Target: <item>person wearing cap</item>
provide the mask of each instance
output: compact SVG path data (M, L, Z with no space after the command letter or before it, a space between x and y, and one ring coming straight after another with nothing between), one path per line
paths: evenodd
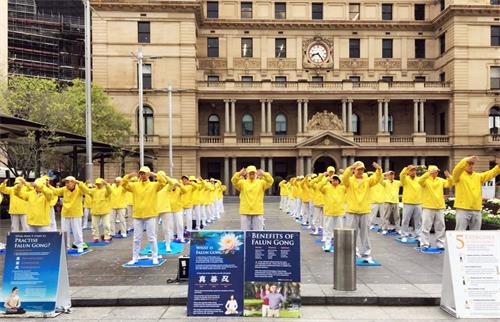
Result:
M23 178L14 188L14 194L18 197L27 202L27 223L29 228L29 232L45 232L49 231L51 221L50 216L50 203L53 197L53 191L46 186L46 181L38 177L33 184L34 189L26 191L23 187L25 186L25 182Z
M451 188L453 185L453 180L448 171L445 171L446 180L437 176L441 170L435 165L430 165L427 172L423 175L422 175L418 181L422 188L423 207L422 218L422 234L420 240L420 245L424 250L430 248L430 229L434 226L437 248L444 248L445 236L445 226L444 211L445 207L444 192L444 188Z
M69 176L64 179L65 186L58 188L52 188L53 193L63 198L61 214L63 225L62 229L66 234L66 243L67 248L71 248L71 235L73 235L74 241L74 245L76 246L79 253L83 252L84 245L82 227L82 219L83 213L82 200L83 196L89 194L90 190L86 184L77 180L74 176Z
M32 186L25 182L22 177L17 177L13 187L8 187L7 185L8 179L4 180L0 186L0 193L4 194L9 195L9 209L8 211L11 218L11 232L25 232L29 231L29 227L27 223L27 202L15 195L14 191L16 187L19 183L24 182L23 192L27 192L31 190Z
M224 206L223 202L224 194L227 188L220 180L217 180L216 187L217 194L216 195L216 204L217 212L219 217L217 218L221 218L224 214L225 210L224 211Z
M90 190L89 194L92 196L92 206L91 210L92 216L92 233L94 242L99 242L102 235L104 243L110 243L111 239L110 216L111 209L110 204L111 200L112 190L109 184L105 180L101 178L97 178L95 181L96 188ZM103 228L103 235L100 234L100 228L101 224Z
M127 191L123 187L121 183L122 179L121 177L116 177L114 183L111 187L112 193L110 199L111 210L110 215L110 232L111 236L115 236L119 231L122 237L127 237L127 225L125 217L126 213L127 203L126 197ZM118 225L118 229L116 229L117 223Z
M346 217L350 217L349 221L352 229L357 230L359 244L358 245L359 253L365 262L372 263L371 250L370 242L368 238L369 226L369 215L371 211L369 189L381 181L382 177L382 171L380 165L374 162L372 165L376 170L374 174L369 178L365 173L365 166L363 162L358 161L345 170L341 178L342 183L346 188L346 198L347 208Z
M331 247L331 243L333 238L333 230L336 228L343 228L344 224L345 204L345 186L341 184L341 178L334 174L330 176L325 176L326 180L322 180L319 186L319 188L324 197L324 205L323 209L324 223L324 250L329 251Z
M202 225L201 203L201 195L203 192L204 188L203 179L200 177L190 181L192 181L195 188L193 191L193 215L195 223L196 223L196 227L193 227L193 230L199 230L203 228Z
M159 263L158 256L158 248L156 234L156 220L158 216L158 192L167 184L167 180L166 176L158 175L150 171L149 167L144 166L139 169L139 182L131 182L131 178L137 176L134 172L123 177L122 183L125 190L132 192L133 196L133 216L134 238L132 260L128 262L131 266L139 261L139 255L142 239L144 229L145 229L152 251L152 261L155 266ZM156 176L157 182L150 181L150 176Z
M377 214L382 221L384 217L384 207L385 193L385 189L381 182L380 182L370 188L369 193L369 197L371 208L370 218L369 219L370 229L371 229L379 225L375 221ZM369 178L373 175L373 172L369 171L371 172L367 172Z
M406 242L410 236L411 237L420 238L422 227L422 188L418 181L420 179L416 174L416 165L410 165L405 167L400 174L400 181L403 188L403 194L402 198L403 206L403 214L401 230L401 241ZM410 234L409 224L412 218L413 219L414 225L414 235Z
M193 215L193 191L197 188L190 179L190 178L186 176L182 176L181 183L185 191L182 195L181 199L183 207L183 215L187 232L191 232L193 228L193 221L192 223ZM195 179L194 177L191 178Z
M464 230L481 230L482 218L481 212L482 206L482 185L486 182L500 175L500 158L496 157L496 165L491 170L479 173L474 171L475 164L478 160L478 156L471 156L461 160L455 167L452 172L453 181L455 185L455 197L454 206L456 209L456 225L455 230L459 231Z
M83 224L82 229L84 230L88 228L89 217L90 219L91 217L91 212L92 198L89 194L85 194L84 196L83 207L83 218L82 216ZM91 189L92 187L90 183L85 183L88 189Z
M162 221L162 225L165 236L166 249L168 253L171 251L170 244L174 239L174 234L177 235L177 239L182 243L185 243L184 234L183 211L182 200L182 196L186 191L183 185L179 184L177 180L168 178L168 185L162 189L162 191L166 189L168 194L168 198L170 202L170 212L161 214Z
M54 208L57 203L59 199L57 195L53 194L52 200L50 202L50 214L51 222L49 227L49 231L57 231L57 223L55 213L55 208ZM45 175L40 178L42 179L46 182L46 186L50 188L51 187L50 183L50 179L48 175Z
M241 229L246 231L251 230L262 231L264 222L263 218L264 212L264 194L273 184L274 180L269 172L265 172L261 169L257 170L255 166L251 165L246 168L244 168L234 174L231 181L234 186L240 193L240 205L239 209L241 225Z
M283 180L279 182L280 203L279 209L282 211L285 210L286 212L286 206L288 202L287 198L288 192L288 184L287 180Z
M299 203L298 199L299 191L297 180L298 182L298 177L295 177L290 179L290 184L289 189L290 193L289 198L289 202L290 216L296 219L298 218L298 211Z
M322 228L323 222L323 209L324 201L323 194L320 190L318 183L322 180L321 175L312 174L310 183L311 189L313 209L311 224L312 230L313 230L312 235L319 235L319 229Z
M387 172L387 178L381 182L381 183L384 188L384 194L385 198L384 203L384 213L382 229L382 235L386 235L390 231L399 232L400 228L399 200L399 192L401 185L400 181L395 179L395 172L391 170ZM390 229L390 223L391 215L394 221L394 229Z
M216 187L215 185L216 181L214 178L210 178L209 182L208 180L209 188L208 200L207 211L208 217L210 220L210 222L215 222L219 216L218 217L216 206L215 208L216 191Z
M127 204L126 215L126 219L127 233L131 230L133 229L133 195L130 191L126 191L126 198ZM132 182L137 182L139 178L135 177L133 177L129 179Z
M312 228L312 220L314 208L312 195L313 191L311 184L311 175L307 175L301 183L302 185L302 208L301 206L302 214L302 225L307 226L308 230Z

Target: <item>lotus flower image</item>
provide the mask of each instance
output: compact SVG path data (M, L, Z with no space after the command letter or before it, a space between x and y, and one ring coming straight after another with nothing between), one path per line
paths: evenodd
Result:
M219 247L220 245L219 251L223 254L234 254L237 250L238 252L239 248L242 244L242 243L237 236L233 233L227 233L223 235L222 235L219 242Z

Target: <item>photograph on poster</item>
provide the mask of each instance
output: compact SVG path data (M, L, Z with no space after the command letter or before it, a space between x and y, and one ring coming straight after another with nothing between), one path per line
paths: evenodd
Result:
M244 303L244 316L251 317L284 318L300 318L301 299L300 294L300 283L290 282L269 282L246 282L244 292L245 296Z

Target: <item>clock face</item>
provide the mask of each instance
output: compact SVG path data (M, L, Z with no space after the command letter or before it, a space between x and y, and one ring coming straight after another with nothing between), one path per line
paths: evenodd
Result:
M313 45L309 48L308 55L311 62L316 63L322 63L326 61L328 56L328 51L324 44L319 44L319 43Z

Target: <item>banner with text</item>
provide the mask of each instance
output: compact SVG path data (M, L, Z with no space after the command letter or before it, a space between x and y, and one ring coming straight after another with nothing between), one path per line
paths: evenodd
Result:
M199 231L192 234L190 251L188 302L188 316L241 316L243 312L244 261L244 233L240 231Z

